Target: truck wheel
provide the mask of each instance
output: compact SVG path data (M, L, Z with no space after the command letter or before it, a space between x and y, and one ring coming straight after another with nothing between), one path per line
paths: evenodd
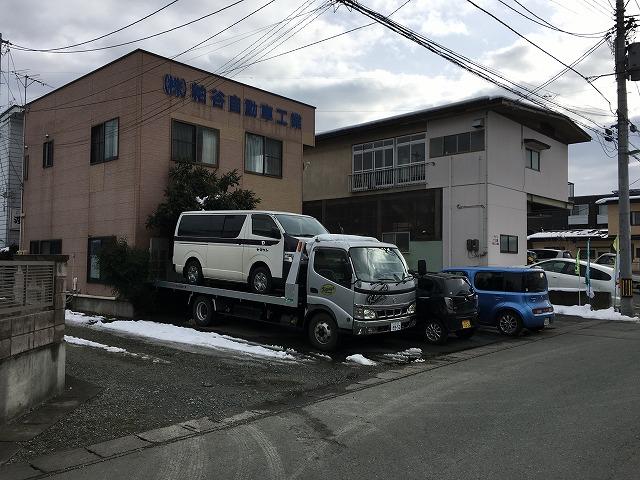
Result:
M512 311L504 311L499 314L497 318L497 327L500 334L508 336L518 336L522 330L523 326L522 320L518 314Z
M213 303L209 297L205 296L197 296L192 305L192 311L194 323L199 327L208 327L214 323L215 311Z
M191 285L201 285L203 282L203 278L202 269L199 262L197 260L191 259L185 264L183 271L183 275L186 282Z
M446 343L448 338L448 333L445 327L440 321L436 320L427 320L424 329L424 340L429 343L433 344L442 345Z
M270 272L268 268L264 266L256 266L251 272L249 280L249 286L251 291L255 293L262 294L266 294L271 292L272 286L272 278Z
M313 347L322 351L333 351L337 348L339 334L337 324L333 318L328 313L319 313L314 315L307 325L307 330L308 338Z

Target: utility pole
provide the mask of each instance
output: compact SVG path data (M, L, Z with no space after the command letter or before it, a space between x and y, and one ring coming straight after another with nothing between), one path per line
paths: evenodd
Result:
M620 274L621 314L633 317L633 301L631 255L630 214L628 164L629 159L627 94L626 87L627 74L626 61L626 28L624 14L624 0L616 0L616 29L615 52L615 69L617 84L618 167L619 229L618 239L620 264L619 269Z
M33 84L37 83L44 86L48 86L47 84L27 74L22 75L22 79L16 72L16 77L18 81L24 89L23 123L23 161L22 172L20 181L21 191L21 204L20 227L20 232L19 247L21 252L25 253L24 236L24 223L25 219L24 210L24 169L29 167L25 164L24 159L28 154L28 146L26 140L27 116L28 111L27 92L27 88Z

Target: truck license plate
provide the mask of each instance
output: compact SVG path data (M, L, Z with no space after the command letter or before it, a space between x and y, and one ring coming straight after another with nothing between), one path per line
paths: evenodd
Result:
M471 321L469 320L462 320L462 329L471 328Z
M391 326L390 331L400 331L401 329L401 322L392 322L390 328Z

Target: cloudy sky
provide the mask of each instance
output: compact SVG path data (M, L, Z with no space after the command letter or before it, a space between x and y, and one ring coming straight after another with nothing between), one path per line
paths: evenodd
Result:
M233 7L190 25L150 39L114 48L66 54L25 51L19 48L50 49L81 43L125 26L172 2L168 0L105 0L99 3L82 0L3 0L0 28L3 38L13 43L10 57L2 56L2 71L15 70L35 75L49 86L32 85L27 92L30 100L138 47L171 57L198 45L176 59L216 73L226 72L225 63L234 58L238 68L224 74L240 81L317 106L316 129L321 131L472 97L508 93L464 71L380 25L373 25L299 51L258 63L252 63L372 22L357 12L331 6L324 0L216 0L177 0L167 8L128 29L70 50L92 49L133 41L177 26L237 2ZM466 0L411 0L392 16L394 20L475 61L496 70L511 81L536 87L564 69L562 65L519 37ZM568 72L539 92L548 99L579 114L576 119L593 127L613 124L616 101L614 77L607 75L592 82L603 95L574 72ZM576 36L538 25L508 8L528 14L516 0L473 0L527 38L569 65L599 41L598 35ZM609 0L518 0L523 6L562 31L584 34L601 33L613 27L613 12ZM576 194L606 193L618 186L614 145L595 141L570 148L569 179L576 183ZM613 70L613 56L607 41L575 67L584 76L608 74ZM10 73L10 93L5 80L0 91L0 110L10 102L21 103L21 90ZM362 4L388 15L406 0L362 0ZM640 90L633 81L628 83L630 115L633 122L640 106ZM640 188L640 161L631 160L630 181ZM264 8L210 40L202 42L266 4ZM637 1L630 1L627 14L640 14ZM631 142L640 146L640 134L631 134ZM291 13L294 19L272 26L286 19Z

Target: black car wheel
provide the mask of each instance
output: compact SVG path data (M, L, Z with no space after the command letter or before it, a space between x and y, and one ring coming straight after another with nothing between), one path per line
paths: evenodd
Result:
M518 314L512 311L508 310L500 313L497 318L497 326L499 333L508 336L518 336L522 330L523 326L522 320Z
M459 330L456 332L456 336L461 339L468 339L472 337L475 333L476 329L474 328L469 328L465 329Z
M447 343L448 334L447 330L441 322L437 320L427 320L427 321L424 327L424 338L426 342L433 344L441 345Z

